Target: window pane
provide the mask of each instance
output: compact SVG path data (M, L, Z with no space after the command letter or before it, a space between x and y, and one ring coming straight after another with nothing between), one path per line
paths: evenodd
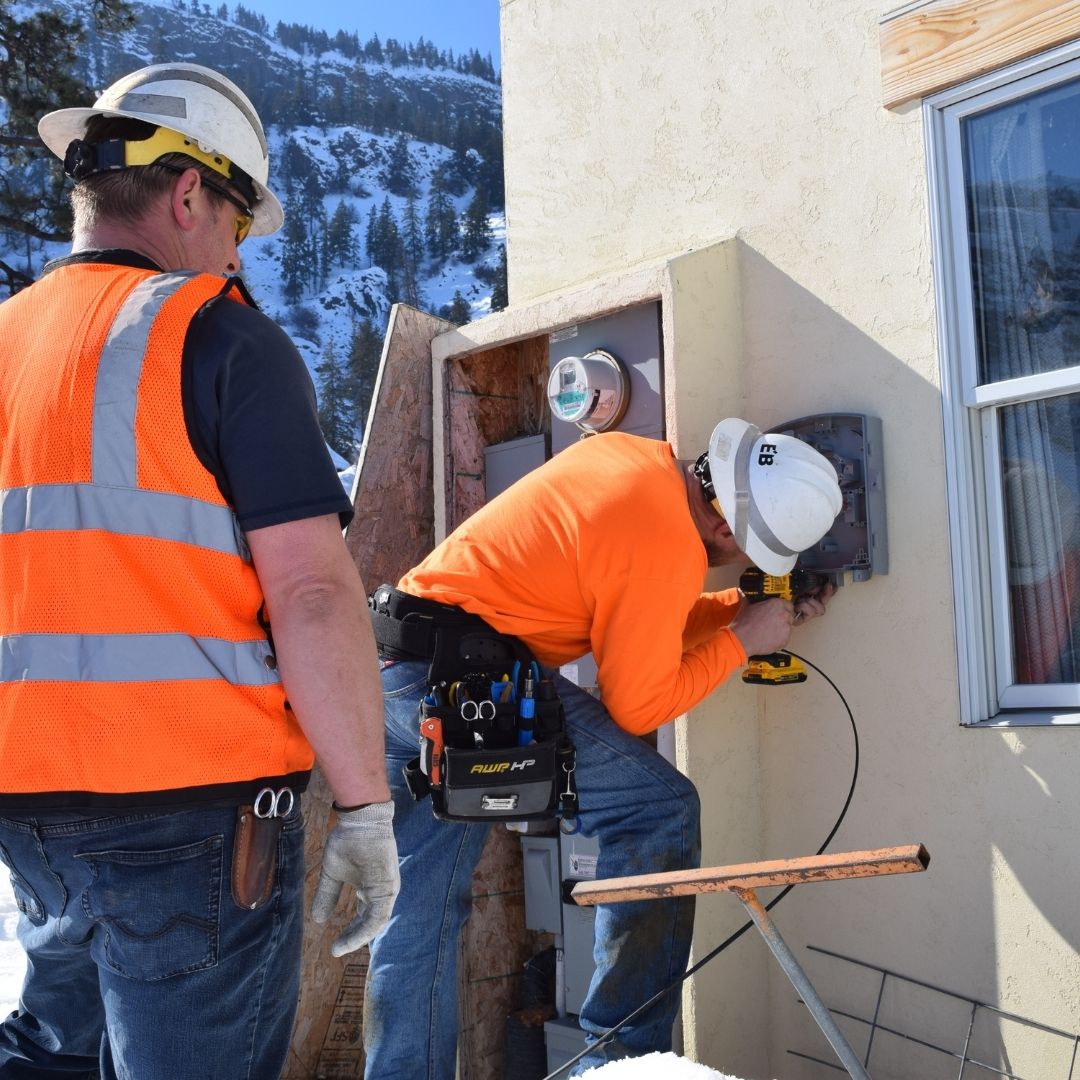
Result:
M1000 410L1004 505L1008 567L1008 586L1013 646L1014 677L1017 683L1069 683L1078 681L1080 670L1080 509L1077 484L1080 477L1080 393L1045 400L1011 405Z
M1075 80L965 119L962 126L966 193L969 218L979 383L990 383L1080 364L1080 80Z

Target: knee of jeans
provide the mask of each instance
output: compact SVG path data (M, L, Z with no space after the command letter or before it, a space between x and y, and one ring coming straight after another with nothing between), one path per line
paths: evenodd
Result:
M677 774L671 780L667 801L669 814L681 818L683 830L696 835L700 829L700 817L701 813L700 798L695 785L687 778L681 774Z

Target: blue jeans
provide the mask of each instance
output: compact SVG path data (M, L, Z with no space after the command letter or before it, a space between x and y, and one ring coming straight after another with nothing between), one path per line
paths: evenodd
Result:
M286 819L279 842L277 880L268 903L252 912L241 908L231 899L230 876L236 807L174 812L26 813L0 819L0 859L9 867L20 916L17 935L27 954L27 973L17 1010L0 1025L0 1080L42 1080L55 1077L118 1080L274 1080L284 1067L298 994L303 911L303 819L298 808Z
M425 689L427 662L395 662L383 669L388 770L395 803L394 827L401 859L401 890L389 925L373 943L366 992L364 1030L368 1080L454 1080L458 1020L456 996L459 931L470 912L470 882L490 825L484 824L436 821L428 801L414 802L405 785L400 768L418 753L418 706ZM700 864L699 801L694 785L643 741L617 727L600 702L560 676L554 676L577 754L577 780L583 834L599 838L598 878L695 868ZM694 907L692 898L602 905L596 911L594 957L597 967L578 1019L590 1043L685 972L690 950ZM618 1042L587 1053L571 1076L615 1058L671 1050L671 1030L680 995L676 989L618 1034Z

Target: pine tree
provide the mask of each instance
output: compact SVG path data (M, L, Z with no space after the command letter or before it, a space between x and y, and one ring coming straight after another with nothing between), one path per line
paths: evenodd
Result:
M461 246L463 258L467 261L475 261L488 246L491 240L491 233L487 213L487 202L482 191L478 187L462 218L462 237Z
M369 213L366 244L367 254L373 265L381 267L387 273L387 293L391 300L397 299L400 283L400 274L404 263L403 245L400 231L388 196L386 196L378 212L373 207Z
M505 309L508 305L508 273L506 244L500 246L499 255L491 297L491 310L496 311Z
M354 227L357 222L356 212L351 203L341 200L337 205L327 227L326 234L325 256L328 268L351 266L359 259L359 245L354 233Z
M355 326L347 360L346 378L349 397L354 404L356 429L363 435L381 359L383 344L383 336L369 318L362 318Z
M82 21L73 21L63 11L31 11L6 0L0 3L0 97L5 105L0 132L0 174L5 179L0 191L0 232L24 237L29 250L33 241L63 241L70 238L71 219L61 167L36 136L36 122L44 113L60 107L85 105L97 95L87 84L72 75L80 49L86 44L88 27ZM90 8L98 35L111 35L134 25L134 12L125 0L96 0ZM29 281L30 266L25 273L0 262L0 273L6 275L9 294Z
M415 307L422 307L418 281L422 270L425 246L416 199L411 195L406 203L401 230L402 258L402 300Z
M363 54L366 59L376 63L382 63L384 59L383 51L377 34L372 36L364 46Z
M440 176L437 172L433 177L427 205L424 229L428 252L436 262L441 262L448 258L456 251L458 224L453 202L442 185Z
M321 361L316 369L319 396L318 415L324 438L331 447L345 458L350 458L356 451L353 410L346 394L346 379L337 362L332 339L324 350Z
M365 231L365 251L371 265L378 265L378 218L374 203L369 209Z
M309 292L317 291L324 286L328 270L326 251L327 220L320 187L313 178L306 187L286 198L284 234L281 255L283 293L287 301L294 302Z
M283 295L287 302L294 303L303 296L309 278L305 270L307 238L301 215L286 210L281 258L282 268L281 278Z
M412 195L415 190L415 171L409 147L408 137L402 131L395 139L391 147L386 167L383 172L382 178L385 186L390 193L400 196Z
M440 316L457 325L463 325L469 322L471 318L470 306L458 288L454 294L450 304L442 307L439 312Z

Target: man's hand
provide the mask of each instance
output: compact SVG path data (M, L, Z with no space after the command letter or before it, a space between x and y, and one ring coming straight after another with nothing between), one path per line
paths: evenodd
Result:
M748 656L767 655L778 651L786 646L795 618L794 605L789 601L776 597L753 604L745 602L730 627L738 638Z
M829 602L836 592L836 586L829 581L813 592L798 596L794 598L794 625L802 625L810 619L824 615Z
M796 597L793 603L777 597L753 604L744 602L737 616L730 625L730 629L735 633L748 656L766 655L785 649L792 628L825 614L827 605L837 588L829 582L813 592Z
M357 914L346 929L331 945L331 954L336 957L357 950L376 936L389 920L400 885L397 850L392 827L394 804L388 801L345 812L338 811L337 824L327 839L323 856L321 877L312 902L312 919L319 924L327 922L336 906L343 883L355 889L357 899Z

